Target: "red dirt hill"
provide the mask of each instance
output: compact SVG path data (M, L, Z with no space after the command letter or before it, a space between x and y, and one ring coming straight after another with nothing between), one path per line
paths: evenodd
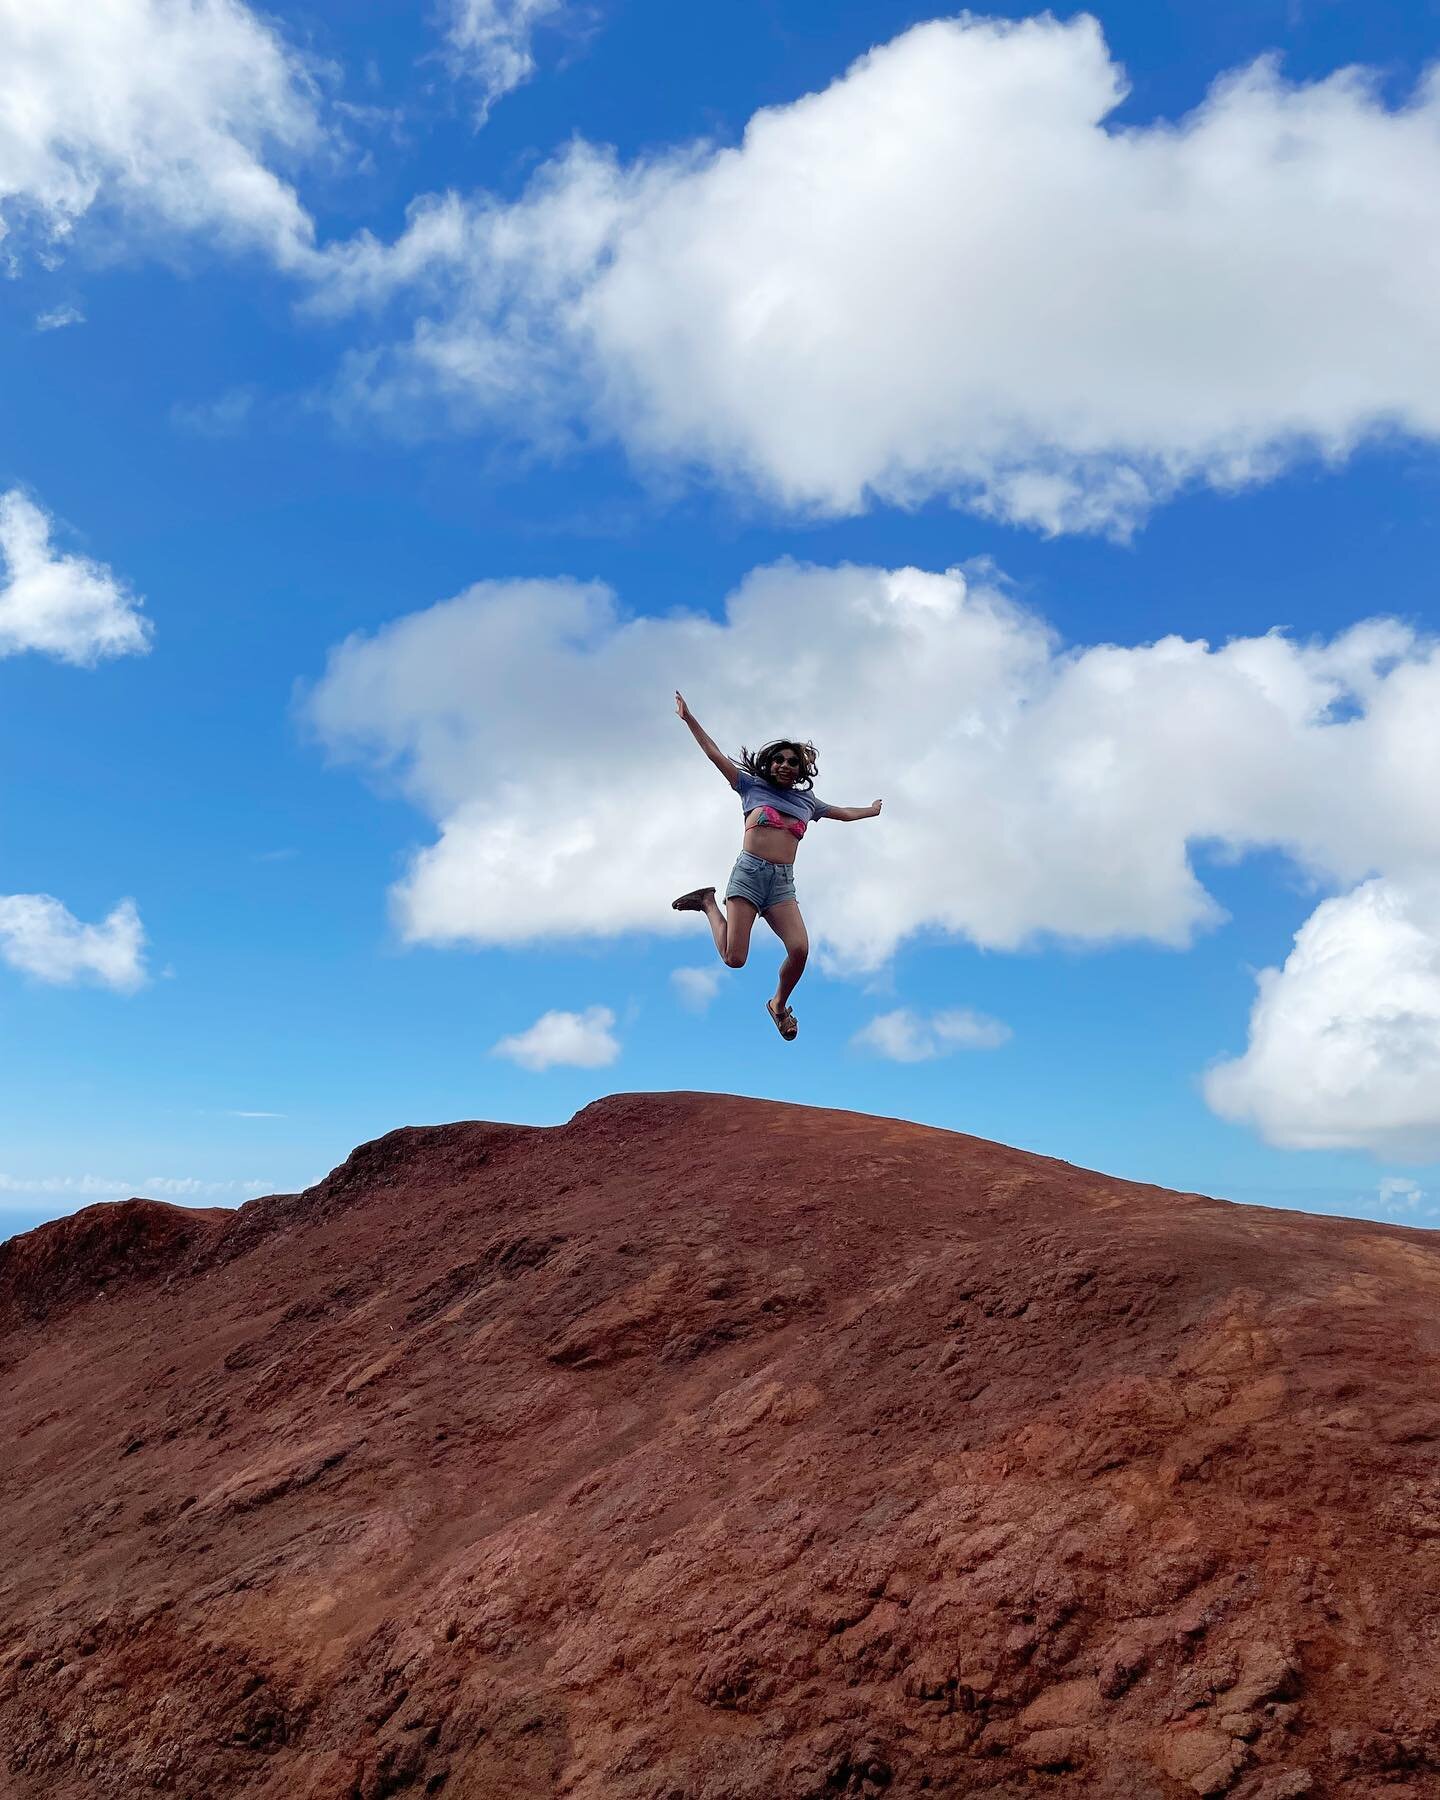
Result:
M40 1229L0 1250L0 1771L5 1795L365 1800L443 1794L446 1800L820 1800L839 1794L1018 1796L1050 1791L1138 1800L1440 1795L1440 1239L1418 1231L1236 1206L1109 1179L971 1138L872 1117L681 1093L611 1098L553 1130L478 1124L400 1131L362 1148L316 1189L214 1215L134 1201Z

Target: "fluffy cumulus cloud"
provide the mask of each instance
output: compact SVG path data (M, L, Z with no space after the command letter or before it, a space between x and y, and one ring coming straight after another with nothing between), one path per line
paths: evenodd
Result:
M139 987L146 979L144 960L145 934L134 902L123 900L99 925L82 923L52 896L37 894L0 895L0 961L42 982L60 985L93 983L127 993Z
M338 647L308 703L309 718L333 753L379 770L436 823L436 839L416 855L392 897L401 936L412 942L494 945L645 930L701 937L704 921L669 910L671 896L723 877L735 852L739 807L671 710L677 684L710 734L731 751L784 732L812 736L820 748L819 794L838 806L886 801L881 819L813 826L801 854L801 894L814 937L828 960L856 970L881 965L905 937L930 928L1003 950L1049 935L1088 943L1138 939L1180 946L1221 916L1191 861L1195 844L1281 848L1315 878L1338 885L1440 864L1440 811L1415 771L1440 765L1440 657L1435 644L1394 621L1370 621L1325 642L1298 642L1280 633L1217 645L1174 637L1133 646L1062 647L1044 623L982 574L780 564L751 573L718 616L627 617L607 588L563 580L488 583ZM665 771L637 810L636 769ZM804 647L781 661L766 653L776 641Z
M1212 1069L1205 1080L1208 1103L1224 1117L1253 1125L1276 1145L1299 1148L1363 1148L1398 1159L1425 1160L1440 1157L1440 882L1377 878L1321 904L1300 930L1283 968L1261 972L1245 1054ZM1397 767L1397 778L1421 790L1429 785Z
M107 567L82 557L57 553L51 545L52 520L18 489L0 496L0 657L34 650L72 663L88 665L107 657L143 652L149 648L149 624L138 611L139 601Z
M300 59L256 13L235 0L0 0L0 238L29 229L53 246L95 207L115 207L130 220L184 232L203 231L264 250L283 267L300 267L310 253L314 230L293 189L270 162L312 153L322 141L312 81Z
M932 1060L959 1050L995 1049L1009 1041L1012 1033L1003 1022L967 1009L940 1010L927 1016L902 1008L878 1015L852 1037L852 1045L891 1060L908 1063Z
M51 545L51 520L18 489L0 497L0 658L32 650L75 664L90 665L103 658L146 651L149 646L149 626L138 611L139 602L106 567L82 557L57 553ZM122 900L100 924L83 923L53 896L41 894L0 895L0 960L41 982L64 985L87 982L131 992L145 981L143 928L134 901Z
M104 6L0 0L0 235L11 258L33 231L52 249L88 214L260 248L322 307L378 307L388 323L346 362L346 398L407 418L433 411L558 442L609 437L645 466L697 472L805 512L838 513L941 496L1040 529L1124 532L1187 481L1230 487L1268 478L1299 455L1339 458L1376 433L1440 437L1440 321L1431 302L1431 248L1440 233L1440 78L1393 106L1362 70L1295 85L1269 60L1226 76L1190 116L1127 129L1111 122L1126 85L1093 18L937 19L869 52L824 90L755 114L737 145L687 144L629 163L581 141L544 166L518 200L453 193L421 197L395 242L367 235L322 247L289 176L334 138L309 68L295 49L241 0L107 0ZM476 83L482 109L531 74L534 30L569 13L566 0L448 0L446 55Z
M396 243L361 238L330 253L329 300L344 305L401 295L420 321L399 347L355 363L353 384L381 408L433 403L518 424L609 433L642 460L702 469L796 508L835 513L941 495L1047 530L1128 530L1156 500L1195 480L1225 488L1266 478L1300 454L1340 457L1373 432L1440 436L1440 317L1433 304L1433 247L1440 238L1440 79L1393 107L1363 70L1292 85L1270 59L1226 76L1190 116L1127 129L1110 123L1126 83L1092 17L1013 22L962 17L923 24L863 57L827 89L755 114L737 146L690 145L631 164L582 142L542 169L517 203L451 194L421 200ZM477 19L524 12L470 0Z
M613 1031L616 1015L604 1006L593 1006L580 1013L560 1010L547 1011L524 1032L501 1039L493 1048L491 1054L509 1059L534 1073L559 1065L586 1068L606 1067L618 1058L621 1046Z
M533 77L536 65L531 43L537 26L554 22L568 10L568 0L452 0L447 33L448 58L456 72L474 83L477 90L477 120L483 123L495 102Z

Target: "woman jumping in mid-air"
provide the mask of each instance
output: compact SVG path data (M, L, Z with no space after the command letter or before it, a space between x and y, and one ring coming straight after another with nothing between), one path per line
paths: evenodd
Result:
M772 741L754 754L742 748L739 764L724 754L698 723L677 690L675 708L705 754L739 794L745 818L744 844L730 875L722 908L713 886L695 889L672 902L675 910L705 912L720 956L728 967L739 968L746 962L754 920L760 914L780 938L786 949L775 994L766 1006L783 1039L794 1040L799 1025L787 1002L804 969L808 955L808 937L795 895L793 868L798 845L810 821L822 818L848 822L880 815L882 801L860 808L831 807L811 791L817 769L814 745L787 740Z

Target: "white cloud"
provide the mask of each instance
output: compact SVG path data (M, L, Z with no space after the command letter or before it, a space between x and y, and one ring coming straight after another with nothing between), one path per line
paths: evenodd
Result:
M142 1179L107 1177L90 1174L57 1176L22 1176L0 1173L0 1195L74 1198L82 1203L138 1197L161 1198L179 1201L209 1198L244 1198L266 1192L271 1184L257 1179L235 1179L213 1180L191 1177L150 1176Z
M0 1193L21 1194L58 1194L73 1195L88 1199L122 1198L134 1195L138 1190L126 1181L92 1175L17 1177L0 1173Z
M967 1009L942 1010L925 1017L909 1009L897 1009L877 1016L851 1038L852 1044L894 1061L909 1063L935 1059L958 1050L994 1049L1009 1041L1012 1033L1003 1022Z
M99 925L83 924L52 896L36 894L0 895L0 960L40 981L64 986L85 981L123 991L133 991L145 982L144 957L145 935L133 900L122 900Z
M1324 901L1301 928L1283 968L1261 971L1245 1054L1211 1069L1204 1084L1209 1105L1223 1117L1253 1125L1270 1142L1289 1148L1359 1148L1408 1161L1440 1157L1440 883L1374 879L1347 894ZM1427 795L1431 784L1415 772L1433 765L1419 762L1395 777Z
M149 1176L144 1179L136 1191L144 1196L177 1200L228 1195L253 1195L265 1192L271 1185L269 1181L254 1178L244 1179L210 1180L192 1177Z
M560 443L614 437L643 465L714 476L803 511L842 512L939 496L1042 529L1124 532L1184 482L1229 487L1270 478L1299 455L1339 458L1378 433L1440 438L1440 325L1431 302L1430 250L1440 228L1440 77L1392 108L1363 70L1288 85L1269 60L1227 76L1189 117L1125 130L1106 125L1125 88L1095 21L944 19L919 26L863 57L823 91L756 113L736 147L690 143L630 164L581 142L544 167L521 198L422 196L396 243L360 236L325 249L285 172L334 146L313 77L299 53L242 0L107 0L103 7L0 0L0 237L64 240L84 217L210 237L260 249L333 308L399 297L415 322L407 340L352 353L342 383L347 398L408 416L435 408ZM534 29L571 12L566 0L447 0L448 54L479 81L483 106L530 74Z
M554 21L567 11L568 0L451 0L447 41L452 68L478 85L477 122L483 123L496 101L531 79L536 68L531 39L537 26Z
M106 657L147 651L151 627L138 611L140 602L105 566L78 556L56 554L50 544L51 520L17 489L0 496L0 560L5 578L0 587L0 657L34 651L86 666ZM82 923L57 899L43 894L0 895L0 960L46 983L65 985L84 981L132 992L145 982L143 927L133 900L122 900L99 925Z
M78 556L57 554L50 545L51 519L18 489L0 495L0 560L6 577L0 587L0 658L32 650L85 666L102 658L145 652L149 646L150 624L138 613L140 602L105 565Z
M259 246L283 267L301 267L310 251L314 228L290 185L270 167L267 158L312 153L323 141L311 78L296 53L241 0L0 0L0 237L29 226L50 244L64 239L91 208L117 208L128 220L179 231L212 233L235 244Z
M1317 879L1338 885L1440 864L1440 812L1418 771L1440 766L1440 660L1435 643L1390 620L1359 625L1328 642L1300 643L1278 633L1221 646L1169 636L1147 645L1062 648L1045 625L983 575L783 564L753 572L729 598L723 616L626 617L607 588L563 580L488 583L338 647L308 704L310 720L333 751L384 771L438 827L393 893L396 922L406 941L496 945L647 930L703 942L704 921L670 911L669 899L707 879L722 885L739 840L738 804L673 715L671 691L679 685L713 737L730 749L792 731L820 745L820 795L839 806L886 800L880 820L813 826L799 857L800 899L820 953L852 969L876 969L911 934L932 928L1010 950L1048 934L1093 944L1127 939L1181 945L1223 916L1190 860L1193 845L1282 849ZM635 769L665 771L636 808ZM780 660L766 652L777 641L805 648Z
M68 304L63 304L36 315L35 328L39 331L47 331L59 329L84 322L85 315L78 307Z
M1361 1197L1361 1203L1370 1211L1403 1223L1420 1224L1440 1217L1440 1209L1429 1194L1413 1179L1402 1177L1383 1177L1374 1194Z
M680 967L671 971L670 980L682 1005L688 1010L704 1014L718 992L721 976L717 967Z
M1126 86L1092 17L1014 22L960 17L921 25L865 56L825 90L755 114L737 147L691 144L631 165L582 142L542 169L517 203L449 194L418 201L401 239L387 247L364 235L330 255L335 304L406 294L418 321L408 342L351 364L351 392L405 413L434 402L526 431L612 434L641 462L703 470L798 508L845 514L878 499L909 505L939 494L1045 530L1124 531L1186 481L1226 488L1270 478L1301 454L1340 457L1377 432L1440 438L1440 316L1433 303L1433 248L1440 239L1440 76L1392 108L1364 70L1292 86L1269 59L1225 77L1192 115L1135 128L1106 125Z
M616 1017L610 1009L594 1005L583 1012L548 1011L523 1033L503 1038L493 1048L491 1054L507 1058L534 1072L558 1065L591 1068L607 1066L619 1057L621 1045L612 1032Z

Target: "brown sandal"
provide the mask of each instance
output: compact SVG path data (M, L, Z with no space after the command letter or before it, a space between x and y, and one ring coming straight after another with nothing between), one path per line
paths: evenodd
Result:
M707 886L689 892L672 901L672 908L681 911L705 911L705 897L716 892L713 886Z
M766 1008L782 1037L787 1041L793 1041L798 1032L798 1022L792 1010L787 1005L777 1014L771 1001L767 999Z

